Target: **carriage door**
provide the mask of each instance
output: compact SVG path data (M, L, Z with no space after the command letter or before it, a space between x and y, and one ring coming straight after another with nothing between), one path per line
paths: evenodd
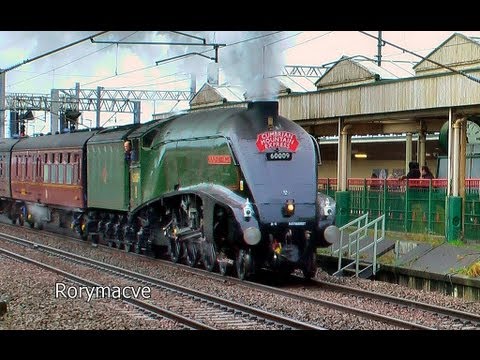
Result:
M140 139L132 139L132 159L130 163L130 209L136 208L138 206L142 203L141 182L140 152L140 148L139 143Z

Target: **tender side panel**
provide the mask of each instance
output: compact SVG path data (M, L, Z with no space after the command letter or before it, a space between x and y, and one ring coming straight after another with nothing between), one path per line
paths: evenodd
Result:
M127 211L128 210L129 196L129 184L128 180L129 172L128 165L125 159L123 141L114 141L116 142L96 143L87 143L87 171L88 207Z

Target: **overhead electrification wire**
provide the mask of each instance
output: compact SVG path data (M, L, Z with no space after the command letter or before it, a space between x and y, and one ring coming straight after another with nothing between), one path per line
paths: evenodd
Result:
M58 74L58 73L54 76L61 77L77 77L94 78L98 78L98 75L92 75L74 74ZM37 74L34 76L38 76L38 72L32 71L28 71L15 69L15 70L12 71L19 73L32 74ZM49 72L51 71L53 70L49 70Z
M14 69L21 66L39 59L53 54L75 45L92 38L106 33L108 31L103 31L91 36L87 37L76 41L72 43L65 45L61 47L35 57L31 59L27 59L20 63L12 66L5 69L0 69L0 74Z
M284 51L288 50L288 49L296 47L304 44L317 39L325 36L329 34L333 33L333 31L330 31L326 33L320 35L304 41L300 43L294 45L286 48L286 49L282 50Z
M227 44L225 47L233 46L239 44L259 39L264 37L271 36L278 33L283 32L281 31L278 31L267 34L265 34L253 37L248 39L244 39L230 44ZM154 68L158 65L150 65L152 66L148 66L136 69L119 74L117 76L121 76L133 73L150 69ZM110 79L116 76L116 75L112 75L99 80L92 81L87 83L81 84L82 88L88 85ZM179 60L181 59L171 59L173 60L168 60L162 63L162 65L174 62ZM209 49L199 53L203 54L210 51L213 51L213 49ZM111 45L108 46L112 46L112 43Z
M15 86L24 82L32 80L43 75L47 74L51 72L67 66L75 62L80 60L111 47L113 45L109 45L102 47L102 48L86 54L69 62L49 70L35 76L17 82L13 84L8 85L8 87L10 87ZM125 39L137 33L139 31L135 31L122 39ZM64 76L69 76L67 75L61 75Z
M404 51L408 53L418 57L425 61L431 62L435 65L439 66L457 74L461 75L469 79L478 83L480 83L480 79L475 77L468 74L463 71L457 70L453 68L422 56L414 52L387 41L382 39L381 41L384 43ZM363 31L359 31L359 32L368 36L375 39L379 40L380 39L376 36L375 36Z
M32 80L38 77L71 64L72 63L94 54L114 45L115 44L109 44L109 45L90 53L76 59L70 62L32 77L17 82L8 86L11 87L22 83L28 81ZM122 73L110 76L100 79L81 84L81 87L83 87L96 83L110 79L116 76L122 76L145 70L151 69L156 67L156 65L147 66ZM281 31L277 31L266 34L264 34L250 38L245 39L226 45L225 47L233 46L266 37L274 35L283 32ZM166 64L180 60L181 59L174 59L163 63L161 65ZM133 32L133 33L119 40L121 41L124 40L138 32ZM214 49L209 49L199 53L205 53L213 50ZM86 38L90 39L91 37Z
M118 74L119 75L113 75L97 80L86 83L81 84L81 87L84 87L91 84L96 83L110 79L118 76L118 77L134 73L140 71L146 70L151 68L155 68L157 66L155 65L151 65L149 66L137 69Z
M277 31L267 34L260 35L249 39L246 39L242 40L229 44L228 43L225 47L233 46L239 44L255 40L265 37L271 36L280 33L284 31ZM208 50L206 51L210 51L212 50Z
M166 64L180 60L182 60L188 57L196 55L204 56L205 57L206 56L202 55L208 52L216 50L214 49L209 49L204 51L188 54L179 55L169 59L158 61L156 63L157 66L160 62L162 65ZM277 31L268 34L264 34L248 39L241 40L230 44L226 44L223 48L255 40L276 34L281 32L283 31Z
M114 112L103 124L102 123L100 127L104 127L117 113L118 112Z
M139 84L129 85L131 86L118 87L115 89L126 89L126 88L130 89L142 87L147 87L161 85L178 82L184 82L188 80L190 75L186 74L182 74L185 78L168 81L158 83L154 83L146 84L145 83ZM181 73L176 73L171 75L163 76L156 79L163 78L173 76Z
M233 46L239 44L251 41L270 36L274 35L283 31L277 31L270 33L261 35L246 39L241 40L230 44L227 44L225 47ZM123 73L117 75L117 76L121 76L141 71L147 70L153 68L154 68L158 65L150 65L152 66L141 67L143 68L136 69ZM116 75L114 75L98 80L92 81L87 83L81 84L82 87L95 83L96 83L113 78ZM162 65L174 62L179 60L181 59L171 59L173 60L168 60L162 63ZM210 51L213 51L213 49L209 49L199 53L203 54ZM119 41L124 40L123 38ZM112 46L112 43L111 45L108 46Z
M270 43L263 45L265 46L269 46L274 44L288 39L299 35L303 33L304 32L298 32L298 33L291 35L281 39L276 40Z
M467 44L472 43L468 41L460 42L461 41L450 44L446 44L442 45L442 48L454 47L458 47L458 46ZM382 55L382 57L384 56L391 57L404 54L406 52L402 50L401 52L397 52L388 54ZM436 47L432 47L434 48L426 48L414 50L418 53L419 52L430 52L436 49ZM469 38L474 39L478 39L478 38L471 36L469 36ZM478 43L478 40L474 42Z

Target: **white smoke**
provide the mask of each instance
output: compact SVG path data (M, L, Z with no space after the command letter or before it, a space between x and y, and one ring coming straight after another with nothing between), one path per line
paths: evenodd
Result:
M227 83L234 85L239 85L246 89L246 97L248 100L259 99L273 99L277 97L280 89L280 83L273 78L281 74L285 61L283 50L290 44L292 40L287 39L288 35L284 32L278 33L263 31L265 32L235 32L219 32L216 40L221 43L225 43L230 46L220 49L219 54L219 62L225 76Z
M50 95L51 89L73 89L78 81L82 90L94 89L98 86L114 89L155 90L188 90L190 86L188 74L170 75L178 71L177 67L165 70L155 66L155 61L167 57L171 48L166 45L122 45L95 43L88 40L8 71L6 75L6 93L30 93ZM88 32L83 31L63 32L44 31L36 32L15 32L0 32L0 50L3 54L0 58L0 68L5 69L84 38L98 34L94 31ZM168 37L163 33L114 31L98 36L95 40L143 42L168 41ZM153 112L159 112L164 104L166 109L171 109L177 102L154 102L143 101L142 106L142 120L150 120ZM120 123L132 121L133 115L126 113L112 114L106 113L101 116L106 119L111 118L107 125L112 125L116 119L120 119ZM94 123L95 113L86 113L81 114L89 126ZM50 130L44 121L35 126L34 132ZM165 81L166 85L157 85ZM184 79L184 83L178 81Z
M197 91L207 76L207 65L215 61L198 55L164 61L156 67L154 62L190 53L199 53L214 59L215 53L212 46L164 45L118 45L92 43L88 40L84 42L22 66L7 73L7 92L42 93L49 94L51 88L73 88L75 83L85 84L86 88L94 88L100 86L113 88L117 87L128 88L127 84L153 86L161 82L167 82L161 77L171 74L184 79L187 86L191 73L198 80ZM277 41L287 36L286 32L265 36L275 32L245 32L237 31L215 32L197 32L185 31L184 33L206 39L207 43L225 43L228 47L220 47L218 53L218 61L226 83L243 86L251 96L259 96L277 92L277 84L269 80L273 76L281 74L284 57L281 49L293 40ZM0 61L0 68L6 68L96 33L81 31L54 31L18 32L0 32L0 47L2 54ZM200 44L201 40L172 32L141 32L113 31L97 37L95 40L153 42L182 42ZM175 81L170 82L174 85L167 84L163 88L179 88ZM151 67L139 72L128 74L131 70ZM259 37L255 40L248 40Z
M81 89L94 89L98 86L114 89L154 90L190 90L191 78L196 79L196 91L206 82L208 65L214 63L215 52L212 46L174 45L122 45L95 43L88 40L81 43L21 66L6 73L6 93L32 93L49 95L52 89L73 89L78 81ZM238 31L218 32L201 32L183 31L183 33L203 38L209 43L226 44L218 49L218 64L220 68L220 81L225 84L243 86L249 99L275 98L278 93L278 83L271 78L281 73L284 63L283 48L291 44L292 39L281 40L289 36L289 32L242 32ZM5 31L0 33L0 68L7 68L97 33L93 31L41 31L37 32ZM112 31L97 37L96 40L144 42L179 42L199 44L202 40L169 31L155 32L144 32ZM179 104L175 102L157 101L156 104L142 102L142 122L150 119L153 112L164 112L173 109L180 110L188 107L188 101ZM125 118L131 122L132 114L119 114L114 117ZM155 66L155 62L187 54L191 55L165 61ZM83 113L85 118L94 119L95 115ZM102 114L103 117L109 118L112 114ZM203 56L190 54L200 52Z
M209 42L204 32L199 32L185 31L181 32L190 35L190 36L180 34L172 32L165 32L157 33L157 41L168 42L172 44L167 46L162 46L163 53L156 56L156 61L160 61L158 68L165 73L175 73L189 81L193 78L196 83L195 88L197 91L206 78L207 68L207 64L212 61L202 56L214 57L213 51L207 51L213 48L210 46L198 46L203 43L201 39L205 39L207 43ZM198 45L174 45L179 43L190 43ZM204 56L195 55L195 53L200 53ZM192 36L198 37L199 39L193 38Z
M280 75L285 64L285 58L283 50L292 45L294 41L289 32L250 32L234 31L212 32L197 32L185 31L185 33L205 39L208 44L224 44L228 46L218 48L218 61L220 85L236 85L244 88L247 99L272 99L277 97L280 89L280 83L273 78ZM169 46L164 59L194 53L200 53L204 56L194 55L165 62L159 65L174 71L178 69L186 69L197 78L197 91L207 79L209 70L215 69L214 51L212 46ZM194 39L175 33L162 33L165 41L176 42L185 42L200 43L199 39ZM211 57L208 59L203 56Z
M138 82L143 80L145 83L160 75L157 69L155 73L155 57L167 52L167 46L163 47L146 45L120 45L97 43L86 41L39 59L7 72L7 92L32 92L49 94L51 88L73 88L76 81L86 85L81 88L94 88L98 86L109 87L124 86L130 81ZM0 68L7 68L64 46L97 33L80 31L64 32L42 31L44 32L0 32L0 47L2 54L0 61ZM94 40L123 41L154 41L152 32L119 32L115 31L98 36ZM124 74L136 69L147 68L153 68L130 75Z

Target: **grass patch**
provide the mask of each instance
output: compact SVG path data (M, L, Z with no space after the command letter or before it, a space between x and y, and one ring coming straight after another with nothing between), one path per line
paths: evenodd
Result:
M388 265L395 265L396 263L396 258L395 254L393 250L392 250L390 251L389 251L378 258L378 262L381 264Z
M443 236L429 234L421 233L423 234L415 233L408 233L400 232L386 231L385 236L388 239L396 241L396 240L421 242L430 244L435 247L440 245L446 242L445 237Z
M480 261L475 263L467 267L465 267L459 270L458 273L464 275L471 277L479 277L480 275Z
M459 240L455 240L448 243L448 244L453 246L460 247L464 246L466 244L463 241Z

